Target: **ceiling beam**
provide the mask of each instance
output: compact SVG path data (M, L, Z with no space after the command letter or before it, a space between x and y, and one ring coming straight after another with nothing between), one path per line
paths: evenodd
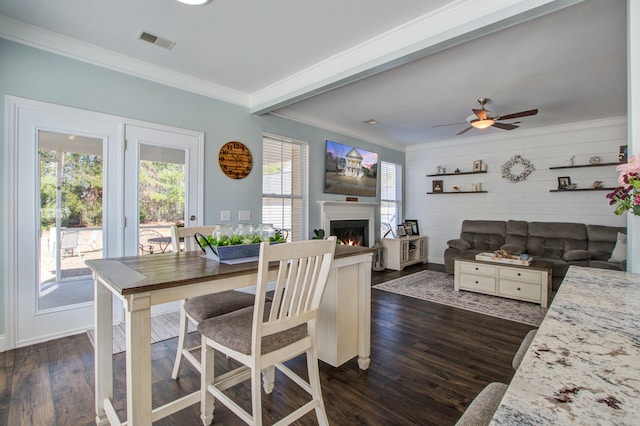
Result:
M249 95L251 113L262 115L314 96L425 57L454 46L547 14L584 1L579 0L494 0L489 2L485 0L457 0L437 10L424 15L312 66Z

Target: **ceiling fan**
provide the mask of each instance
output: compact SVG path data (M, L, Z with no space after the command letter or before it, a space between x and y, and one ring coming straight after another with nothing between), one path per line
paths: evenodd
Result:
M465 133L472 128L484 129L490 127L494 127L506 130L512 130L518 128L519 126L513 123L503 123L498 121L509 120L522 117L535 115L538 113L538 109L533 109L509 114L503 115L497 114L485 109L485 104L489 102L489 98L481 98L476 101L480 104L480 109L472 109L474 115L469 115L466 119L466 123L456 123L432 126L434 127L438 127L463 124L469 123L471 125L456 134L457 136Z

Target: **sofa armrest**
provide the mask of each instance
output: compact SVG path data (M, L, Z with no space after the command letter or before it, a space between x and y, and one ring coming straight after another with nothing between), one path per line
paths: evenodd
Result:
M587 250L570 250L566 252L565 252L563 256L563 260L567 261L590 260L592 257L592 253Z
M471 244L467 241L463 239L454 239L447 241L447 245L450 247L461 251L468 250L471 248Z

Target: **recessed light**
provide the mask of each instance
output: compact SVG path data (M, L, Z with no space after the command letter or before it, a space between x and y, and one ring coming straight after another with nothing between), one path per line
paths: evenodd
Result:
M209 0L177 0L178 2L189 5L203 5L209 2Z
M377 120L373 119L367 119L369 120L364 120L363 122L370 125L376 125L380 123Z

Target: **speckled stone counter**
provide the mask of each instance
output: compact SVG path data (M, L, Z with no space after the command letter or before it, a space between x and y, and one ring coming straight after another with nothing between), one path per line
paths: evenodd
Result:
M560 425L564 424L589 425L640 425L640 275L622 272L571 266L522 363L515 374L491 424L496 425Z

